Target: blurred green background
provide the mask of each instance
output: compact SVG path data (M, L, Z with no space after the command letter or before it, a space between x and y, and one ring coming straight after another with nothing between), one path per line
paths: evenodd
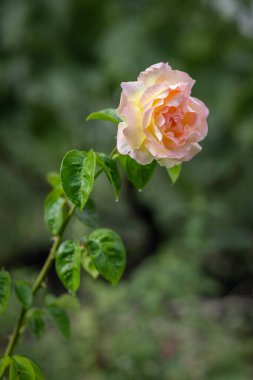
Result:
M84 121L87 114L98 109L118 106L121 81L134 80L141 70L154 63L167 60L173 67L187 72L196 80L193 95L202 99L210 109L209 134L203 145L203 151L192 161L184 165L180 180L173 188L164 170L158 169L149 186L140 194L124 181L120 202L115 203L111 189L105 178L99 178L94 193L103 226L114 228L122 236L128 251L128 264L124 280L116 289L99 280L94 282L84 275L80 292L81 306L70 309L72 325L72 339L67 343L50 324L46 334L38 341L27 332L18 351L30 355L42 365L48 380L143 380L253 380L253 328L253 199L252 195L253 129L253 6L252 0L127 0L2 0L0 16L1 43L0 72L1 83L0 158L0 234L1 248L0 265L10 269L15 278L32 278L46 257L50 244L50 237L43 224L43 201L49 189L45 179L47 171L56 171L66 150L93 147L98 151L110 152L115 144L116 128L109 123ZM0 322L0 348L2 352L16 317L17 305L14 298ZM53 294L64 293L52 270L48 287ZM88 231L76 221L66 235L81 236Z

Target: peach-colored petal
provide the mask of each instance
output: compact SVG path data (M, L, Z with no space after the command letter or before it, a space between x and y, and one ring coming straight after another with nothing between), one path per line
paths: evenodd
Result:
M166 75L170 70L171 72L171 67L166 63L160 62L162 63L155 64L146 69L145 71L141 72L138 78L138 80L144 82L146 86L149 86L156 83L161 77L166 76ZM162 79L161 82L164 82Z
M134 149L138 149L145 139L145 135L141 129L136 129L128 127L124 129L124 134L130 146Z
M145 89L145 88L142 82L138 81L133 81L135 82L122 82L121 85L123 92L127 98L128 100L138 102L138 101L142 94Z
M200 100L194 97L189 97L189 105L191 108L205 119L208 117L209 113L209 111L205 104Z
M138 149L130 152L130 156L139 163L143 165L145 165L151 163L154 159L154 158L147 150L143 149Z
M202 149L198 143L206 136L208 129L206 120L209 111L203 102L196 98L190 96L192 87L195 82L188 74L178 70L174 70L166 63L159 63L148 68L140 74L137 81L131 82L123 82L120 103L117 111L123 122L119 124L118 128L117 145L119 152L123 154L128 154L134 159L141 164L145 164L150 163L154 158L158 161L160 165L170 167L191 159Z
M116 110L117 113L120 118L125 121L126 117L125 119L124 108L125 108L127 103L127 98L123 91L120 99L120 103L117 109Z
M188 89L191 90L191 89L195 83L195 79L194 81L187 73L177 70L171 70L171 71L167 73L166 80L166 82L170 84L171 85L178 85L187 84Z
M154 159L154 157L146 150L142 147L139 149L132 149L132 148L129 144L127 139L125 135L127 131L127 126L124 122L120 122L118 126L117 143L117 149L121 154L126 155L130 154L129 155L138 162L143 165L151 163Z
M182 161L188 161L192 159L192 158L202 150L201 146L197 143L192 143L189 150L185 156L184 155L184 160Z
M142 114L139 107L133 102L131 101L129 102L128 102L124 109L125 120L127 120L127 126L124 130L124 134L131 147L135 149L139 147L142 143L145 138L145 135L143 131L142 124Z
M154 84L154 85L147 88L143 93L140 99L140 106L143 107L144 107L146 103L150 103L152 101L159 99L163 99L167 97L168 96L169 88L165 83L161 84Z
M124 130L127 128L127 124L123 122L120 122L118 126L117 139L117 149L119 152L120 153L124 155L129 154L130 150L131 152L131 147L130 147L128 142L124 134Z

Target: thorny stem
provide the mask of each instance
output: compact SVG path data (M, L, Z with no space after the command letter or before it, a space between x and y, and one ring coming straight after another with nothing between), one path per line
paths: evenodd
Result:
M76 206L72 206L66 219L62 226L62 227L58 235L54 237L54 241L50 250L47 258L32 287L32 293L34 297L42 285L42 284L55 259L55 255L60 244L64 233L76 209ZM19 337L23 334L24 330L23 325L24 327L26 313L27 311L23 306L20 312L19 317L13 331L8 344L4 353L4 356L8 356L12 354L14 348L18 341ZM104 169L100 169L95 175L95 179L100 175L103 170ZM117 149L115 148L111 151L110 158L116 153Z

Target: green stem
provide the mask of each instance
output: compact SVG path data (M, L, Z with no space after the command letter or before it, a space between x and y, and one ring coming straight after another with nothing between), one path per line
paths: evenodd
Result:
M8 344L4 354L5 356L11 355L11 354L20 334L20 331L25 317L26 311L24 308L22 308L17 322Z
M55 257L56 252L61 242L62 237L67 226L75 210L75 205L70 210L68 215L64 223L58 236L54 237L54 242L51 248L48 256L44 264L33 285L32 290L34 297L41 286L48 272L51 267ZM26 309L22 308L17 322L8 344L4 354L5 356L11 355L14 348L19 338L22 333L22 328L24 324L26 313Z
M70 210L68 215L62 226L62 227L58 235L54 237L54 241L47 258L32 287L33 296L35 296L37 292L40 288L45 278L55 259L55 255L60 244L65 230L69 223L75 211L76 207L74 205ZM27 309L26 311L23 307L20 312L19 317L8 344L5 351L4 355L7 356L11 355L16 344L19 338L22 334L24 330L23 329ZM95 175L95 179L100 175L103 170L104 169L100 169ZM117 150L115 147L111 152L110 157L114 157L113 156Z

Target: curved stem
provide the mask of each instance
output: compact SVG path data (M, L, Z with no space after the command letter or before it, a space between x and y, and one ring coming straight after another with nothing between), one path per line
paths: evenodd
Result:
M70 221L76 209L76 206L72 206L67 217L64 222L60 231L58 235L54 237L54 241L47 258L32 287L33 296L35 296L37 292L40 288L46 276L54 261L56 252L61 242L64 233L66 228ZM23 307L20 312L19 317L8 344L4 353L5 357L11 355L15 346L23 332L23 327L27 310ZM103 170L104 169L100 169L95 175L95 179L100 175ZM112 157L117 150L115 147L111 152L110 157Z
M6 356L11 355L11 354L20 334L20 330L21 328L25 317L26 311L24 308L22 308L16 325L10 339L4 354Z
M32 292L34 297L41 286L55 258L56 252L59 246L64 232L71 218L74 213L76 207L74 205L70 210L68 215L64 223L58 236L54 237L54 242L51 248L48 256L32 287ZM12 354L13 349L17 342L21 333L25 318L26 313L26 309L22 308L17 322L12 335L5 351L4 355L8 356Z
M35 295L39 289L49 270L51 266L55 256L55 253L59 245L61 240L61 236L57 236L55 239L51 249L50 250L49 254L39 274L33 285L32 290L33 295Z

